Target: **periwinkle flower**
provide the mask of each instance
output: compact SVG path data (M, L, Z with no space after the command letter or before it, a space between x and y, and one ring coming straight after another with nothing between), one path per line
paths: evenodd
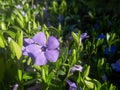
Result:
M17 84L16 83L13 87L13 90L17 90L17 89L19 85Z
M89 37L87 34L88 33L82 33L80 37L80 42L82 42L82 40Z
M105 48L104 53L105 54L114 54L116 52L116 48L114 46L110 46L110 48L108 47L109 48Z
M62 25L63 23L64 17L61 15L58 16L58 20Z
M48 61L52 62L56 62L59 56L59 52L58 50L59 46L59 42L54 36L50 36L48 39L48 42L45 41L47 41L46 38L45 34L42 32L40 32L36 34L32 39L28 38L25 38L24 41L24 46L22 50L23 51L23 55L25 55L29 56L34 59L34 64L37 65L42 65L47 64Z
M14 6L18 9L22 9L22 7L23 6L19 5Z
M69 80L65 81L68 83L70 87L69 86L69 90L77 90L77 87L75 83Z
M105 39L106 37L102 32L98 37L98 39Z
M94 26L96 29L100 29L98 28L100 27L98 23L95 23Z
M25 17L27 16L26 12L22 11L21 10L21 14Z
M111 66L113 69L114 70L117 72L120 72L120 59L118 60L114 63L111 64Z
M75 66L71 68L70 72L72 73L76 71L82 72L83 67L80 65L75 65Z
M102 74L102 79L103 81L107 81L107 77L105 73L103 76Z

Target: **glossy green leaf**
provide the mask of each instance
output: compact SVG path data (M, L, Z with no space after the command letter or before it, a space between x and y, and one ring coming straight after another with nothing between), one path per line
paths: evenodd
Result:
M93 89L94 88L94 84L90 78L86 77L85 81L84 79L84 83L89 89Z
M22 48L23 44L23 32L21 31L22 32L18 31L17 30L16 39L20 47Z
M9 38L10 44L10 48L12 53L16 55L17 59L21 59L20 58L22 54L22 49L21 48L13 39Z
M87 77L89 74L90 70L90 66L87 66L87 64L84 68L84 70L82 74L83 74L83 78Z
M28 79L32 79L33 78L29 73L25 73L24 75L23 73L23 79L27 80Z
M4 40L2 35L0 35L0 47L2 48L6 47L5 46Z
M20 69L18 69L18 77L21 82L22 79L22 70Z
M72 32L72 36L75 42L78 43L79 43L79 38L76 33Z

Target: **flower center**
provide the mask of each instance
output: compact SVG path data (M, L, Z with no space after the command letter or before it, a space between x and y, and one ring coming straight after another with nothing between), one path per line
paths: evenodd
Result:
M46 51L47 47L43 46L41 48L42 51Z

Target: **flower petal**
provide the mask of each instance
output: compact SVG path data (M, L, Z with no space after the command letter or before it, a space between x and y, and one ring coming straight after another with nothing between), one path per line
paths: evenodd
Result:
M118 60L114 63L111 64L112 68L117 72L120 72L120 59Z
M50 49L50 50L58 48L59 44L59 41L57 40L58 39L53 36L50 36L48 39L48 49Z
M23 45L22 50L22 55L28 56L28 52L27 52L25 47Z
M41 47L39 45L35 44L31 44L27 46L26 46L24 50L23 48L23 55L26 55L31 57L31 58L35 59L35 57L36 57L38 52L41 52Z
M28 53L28 57L29 55L33 60L34 58L34 64L37 65L43 65L47 63L47 60L45 56L44 52L42 52L41 48L42 47L36 44L32 44L30 45L29 45L25 47L26 53Z
M24 46L26 46L30 44L33 44L35 42L33 40L29 38L25 38L24 41Z
M69 80L65 81L68 83L70 87L69 86L69 90L77 90L77 87L75 83Z
M80 65L75 65L75 66L71 68L70 72L72 73L76 71L82 72L83 67Z
M42 32L40 32L36 34L33 38L34 41L42 46L45 46L46 44L46 37L44 33Z
M36 55L39 55L35 57L35 61L34 64L37 65L45 65L47 62L47 60L44 54L44 52L41 52Z
M46 58L51 62L56 62L56 61L58 58L59 54L58 50L49 50L45 52Z

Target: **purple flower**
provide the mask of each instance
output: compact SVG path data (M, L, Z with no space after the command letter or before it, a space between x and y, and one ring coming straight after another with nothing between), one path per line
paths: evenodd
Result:
M14 6L18 9L22 9L22 6L20 4L18 5Z
M62 23L64 19L65 18L61 15L58 16L58 20L61 24Z
M83 67L80 65L74 65L76 66L72 67L70 72L72 73L76 71L82 72Z
M100 29L98 28L100 27L98 23L95 23L94 26L96 29Z
M104 53L105 54L112 54L116 52L116 48L113 46L109 47L111 48L105 48Z
M16 84L13 86L13 90L17 90L18 86L18 84Z
M117 72L120 72L120 58L119 60L112 64L111 65L113 69Z
M102 80L105 81L107 81L107 77L104 73L102 76Z
M102 32L98 37L98 39L105 39L106 37Z
M90 37L86 34L88 33L82 33L80 37L80 42L84 39Z
M65 81L68 83L70 87L69 86L69 90L77 90L77 87L75 83L69 80Z
M35 62L33 63L36 65L43 65L47 63L48 61L52 62L56 62L58 58L59 54L58 48L59 46L59 42L54 36L50 36L48 39L48 42L46 42L46 37L44 33L42 32L37 33L32 39L27 38L25 39L24 40L24 46L22 50L23 51L23 55L25 55L29 56L34 59Z

